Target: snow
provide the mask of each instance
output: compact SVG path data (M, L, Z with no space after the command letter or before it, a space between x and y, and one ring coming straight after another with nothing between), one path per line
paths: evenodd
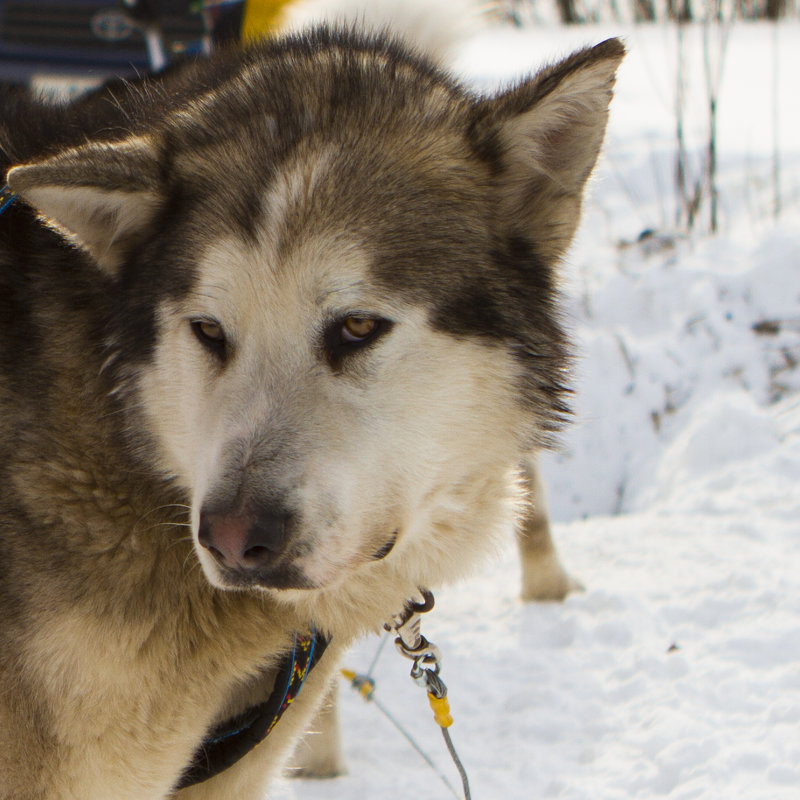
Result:
M471 580L438 593L436 609L423 620L423 632L442 649L453 717L452 737L470 777L474 800L494 798L776 800L800 798L800 368L800 103L787 84L800 72L800 28L797 24L733 26L725 61L720 102L720 235L675 236L672 180L675 32L663 27L490 30L467 41L456 66L479 88L498 85L584 43L623 33L630 49L614 101L605 156L598 168L579 236L565 269L565 303L576 342L576 423L543 464L560 555L587 589L559 604L524 604L518 599L518 563L512 546ZM277 800L453 796L374 704L366 703L343 682L341 692L347 775L330 781L286 780L270 795ZM387 646L375 665L376 695L458 788L458 779L422 692L408 677L408 663ZM692 64L689 142L698 147L704 135L700 29L686 35ZM780 144L782 215L773 220L772 147ZM346 666L365 672L379 645L373 638L353 649ZM636 242L647 228L657 233Z

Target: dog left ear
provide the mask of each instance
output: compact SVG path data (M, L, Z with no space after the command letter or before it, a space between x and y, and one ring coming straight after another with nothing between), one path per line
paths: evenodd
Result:
M8 172L7 181L10 188L37 211L48 225L88 252L103 270L115 274L125 254L154 218L162 203L162 196L157 159L152 142L144 137L133 137L118 143L93 143L65 151L47 159L15 167Z
M548 260L560 258L568 247L579 221L584 186L596 162L604 137L616 71L625 53L624 45L617 39L610 39L594 47L577 52L563 61L545 69L526 82L495 98L481 101L476 105L473 132L477 146L495 163L499 221L509 235L522 235L534 244L540 256Z

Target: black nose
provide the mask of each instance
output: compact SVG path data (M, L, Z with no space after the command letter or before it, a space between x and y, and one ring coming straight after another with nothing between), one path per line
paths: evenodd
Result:
M273 564L286 549L293 516L285 510L271 508L245 509L235 511L202 510L200 519L199 542L223 565L230 568L249 571L263 569Z

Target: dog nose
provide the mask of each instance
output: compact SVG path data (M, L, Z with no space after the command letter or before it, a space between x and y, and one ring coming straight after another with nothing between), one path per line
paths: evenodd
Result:
M267 567L275 561L285 549L292 515L282 510L260 509L256 511L246 510L235 512L201 511L199 534L199 542L224 566L238 569L255 570Z

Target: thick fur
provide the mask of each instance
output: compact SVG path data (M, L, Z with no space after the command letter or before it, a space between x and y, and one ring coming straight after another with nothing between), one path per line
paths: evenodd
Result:
M167 797L209 726L268 694L275 664L296 631L317 625L333 642L301 694L270 737L230 771L177 795L183 798L258 798L320 702L341 650L363 631L375 630L423 586L434 587L469 570L526 511L520 469L531 451L548 443L566 415L566 342L558 317L555 271L578 222L582 191L602 142L614 75L624 50L616 40L584 50L494 98L477 98L392 40L321 30L175 68L164 75L109 87L65 109L39 106L14 93L2 97L0 144L18 202L0 218L0 796L5 800L154 800ZM373 328L355 343L348 331L366 322Z

